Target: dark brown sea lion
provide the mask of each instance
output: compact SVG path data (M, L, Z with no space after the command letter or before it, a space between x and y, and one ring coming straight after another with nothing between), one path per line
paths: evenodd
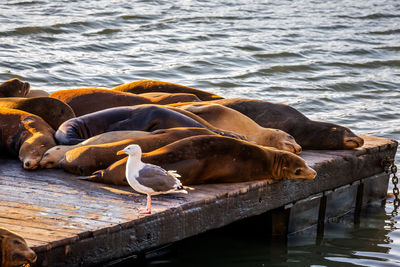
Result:
M153 104L158 104L162 105L174 103L185 102L197 102L201 101L196 95L188 93L174 93L154 92L151 92L147 93L142 93L137 95L150 99Z
M82 88L80 89L75 89L63 90L55 92L50 94L50 97L56 98L69 105L73 110L76 116L80 116L101 110L114 107L121 106L126 106L144 104L152 104L151 100L147 98L133 94L109 90L110 89L88 88Z
M6 108L17 109L25 111L31 113L40 117L56 130L61 124L67 120L75 117L73 110L68 105L61 101L57 99L49 97L24 98L16 97L9 97L7 98L0 98L0 107Z
M24 97L28 94L30 87L29 83L20 81L18 78L13 78L1 84L0 85L0 97Z
M33 114L14 109L0 108L0 151L13 154L18 156L25 169L36 169L39 165L39 163L44 153L50 148L56 145L53 135L54 131L51 126L46 123L43 119Z
M64 169L65 171L79 175L88 175L98 170L106 168L113 163L125 157L127 155L117 155L117 152L122 149L131 144L138 144L141 148L143 152L148 152L164 146L187 137L198 135L217 135L206 128L172 128L168 129L157 130L148 135L140 137L128 139L116 142L96 145L82 146L68 151L60 162L59 167Z
M351 149L361 147L364 143L362 138L354 134L349 128L328 122L314 121L309 119L297 110L287 105L259 100L235 98L237 99L225 99L213 101L210 103L217 103L231 108L238 111L247 116L263 127L280 129L292 135L299 144L305 149Z
M64 157L67 152L78 147L86 146L103 144L116 142L127 139L135 138L151 134L150 132L138 131L111 131L113 132L108 132L97 135L75 145L58 145L51 148L45 152L40 162L40 168L58 168L60 162Z
M298 145L292 136L281 130L269 128L265 128L259 125L248 117L241 113L233 109L217 104L205 102L203 102L189 104L187 103L181 103L173 105L191 112L197 115L216 127L225 130L238 133L246 137L248 141L252 141L257 144L265 146L269 146L299 154L302 150L300 145Z
M120 130L131 130L152 131L160 129L164 129L180 127L188 127L207 128L219 134L231 136L240 138L239 135L218 129L199 117L187 111L173 107L165 107L157 105L139 105L131 107L128 106L112 108L92 113L68 120L61 125L55 134L55 138L59 145L73 145L83 141L93 136L106 132Z
M172 83L168 82L151 80L141 80L121 85L114 87L112 90L116 91L127 92L138 94L152 92L180 93L187 93L196 95L200 100L205 101L210 100L223 99L223 97L208 92L193 88L182 85Z
M180 179L184 185L211 183L217 183L240 182L264 179L314 179L316 175L315 171L309 167L303 159L293 153L266 147L259 146L245 141L227 137L205 135L185 138L150 152L142 154L142 161L160 166L167 170L176 170L181 175ZM95 172L92 176L86 177L91 181L115 184L127 185L124 180L127 157L118 161L111 165L106 169Z
M33 263L36 262L37 257L35 252L31 249L29 247L23 237L19 236L19 235L4 228L0 228L0 267L11 267L20 266Z

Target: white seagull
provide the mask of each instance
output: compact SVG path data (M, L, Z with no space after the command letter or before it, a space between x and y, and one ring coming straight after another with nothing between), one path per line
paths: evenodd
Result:
M125 174L129 185L136 191L147 195L147 203L146 208L140 209L139 213L144 214L151 214L151 195L165 194L170 193L188 193L184 188L193 190L191 188L182 186L182 183L176 178L181 176L175 172L177 171L167 171L156 165L144 163L141 160L142 151L139 145L135 144L132 144L117 152L118 156L125 153L129 155L126 165L126 170Z

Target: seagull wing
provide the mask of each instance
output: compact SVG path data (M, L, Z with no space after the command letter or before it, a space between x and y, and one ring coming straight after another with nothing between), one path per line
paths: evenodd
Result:
M135 179L141 184L152 189L157 192L167 192L171 190L179 189L183 189L180 181L166 171L160 167L155 165L150 164L146 164L139 172L139 176Z

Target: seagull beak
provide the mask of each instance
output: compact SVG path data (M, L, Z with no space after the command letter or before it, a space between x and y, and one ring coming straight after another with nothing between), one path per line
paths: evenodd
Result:
M120 155L125 154L125 151L124 150L120 150L115 154Z

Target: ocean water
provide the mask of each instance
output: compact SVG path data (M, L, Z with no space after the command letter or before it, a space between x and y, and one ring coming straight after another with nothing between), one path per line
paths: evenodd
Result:
M350 127L355 133L400 139L400 0L367 0L363 1L337 0L328 1L316 0L229 0L223 1L157 0L2 0L0 4L0 82L16 77L31 83L31 87L52 92L57 90L84 87L112 87L127 82L144 79L164 80L210 91L225 97L238 97L255 98L292 105L311 119L329 121ZM400 266L400 243L399 218L393 211L391 198L385 204L363 214L360 225L356 226L341 221L328 225L322 244L301 244L294 242L276 247L266 244L264 239L225 235L208 236L203 247L200 241L195 252L185 253L153 264L165 265L192 261L206 265L249 266ZM212 261L204 262L203 256L211 252Z

